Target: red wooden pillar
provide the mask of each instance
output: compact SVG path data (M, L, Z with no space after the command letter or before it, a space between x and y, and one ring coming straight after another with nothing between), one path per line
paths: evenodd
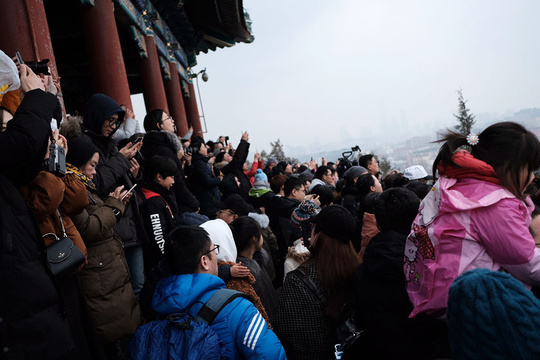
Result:
M176 62L169 62L170 80L165 80L165 87L170 114L173 118L175 122L177 135L184 136L189 131L188 127L182 91Z
M132 108L129 85L120 42L116 25L112 1L108 0L94 0L95 6L84 8L83 15L85 30L85 37L89 53L92 72L93 84L95 92L106 94L112 98L120 104L124 104L127 107Z
M195 91L193 83L189 83L189 97L184 98L187 118L189 122L193 128L193 137L198 136L204 138L202 129L201 125L199 112L197 104Z
M43 2L43 0L24 0L22 1L2 1L0 5L0 24L2 24L2 36L0 36L0 49L5 52L8 56L13 57L16 51L20 52L24 61L40 61L44 59L50 59L49 66L54 80L58 81L58 73L47 20Z
M155 40L153 35L144 36L147 50L147 59L141 59L141 76L143 88L143 94L147 113L155 109L161 109L169 113L169 111L161 71Z

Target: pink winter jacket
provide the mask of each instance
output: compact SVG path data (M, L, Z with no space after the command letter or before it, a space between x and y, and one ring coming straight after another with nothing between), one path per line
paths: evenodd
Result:
M410 317L424 312L437 317L445 317L449 288L453 281L463 272L477 268L485 268L495 271L503 269L527 285L540 285L540 250L535 247L535 243L528 229L531 219L530 214L534 208L530 198L523 202L502 186L481 180L470 178L461 179L441 177L421 204L419 212L413 224L413 228L406 241L404 267L409 297L414 307Z

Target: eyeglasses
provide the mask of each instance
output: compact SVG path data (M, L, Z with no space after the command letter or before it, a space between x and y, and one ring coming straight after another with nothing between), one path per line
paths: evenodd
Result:
M220 245L218 245L216 244L214 248L202 254L201 257L205 255L207 255L212 252L215 251L216 255L219 255L220 251Z
M174 123L174 118L173 120L172 116L170 116L162 120L162 122L169 120L173 121Z
M308 191L304 188L298 188L293 190L300 191L304 192L304 194L308 194Z
M114 117L111 117L106 120L108 123L108 125L114 128L116 128L121 125L121 121Z

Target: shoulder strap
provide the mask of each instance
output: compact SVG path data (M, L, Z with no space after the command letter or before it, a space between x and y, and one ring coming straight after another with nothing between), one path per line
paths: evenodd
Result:
M197 321L201 321L209 325L210 325L222 309L236 298L241 297L251 300L247 295L241 292L228 289L218 289L211 297L201 308L198 313L195 319Z
M316 298L318 301L325 302L325 297L323 294L313 281L304 270L300 267L290 273L296 275L297 279L299 279L306 287Z

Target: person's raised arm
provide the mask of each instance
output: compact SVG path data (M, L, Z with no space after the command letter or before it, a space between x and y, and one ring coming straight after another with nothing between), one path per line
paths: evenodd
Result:
M13 118L9 123L5 131L0 134L0 171L19 186L30 181L35 177L41 168L46 152L50 130L50 122L53 116L57 101L55 96L44 91L45 87L41 78L34 74L31 69L24 65L20 65L21 77L21 95L22 101Z
M236 170L242 170L244 162L246 162L249 151L250 144L249 143L249 134L246 130L243 134L239 145L238 146L230 163L225 166L222 170L223 174L227 174Z

